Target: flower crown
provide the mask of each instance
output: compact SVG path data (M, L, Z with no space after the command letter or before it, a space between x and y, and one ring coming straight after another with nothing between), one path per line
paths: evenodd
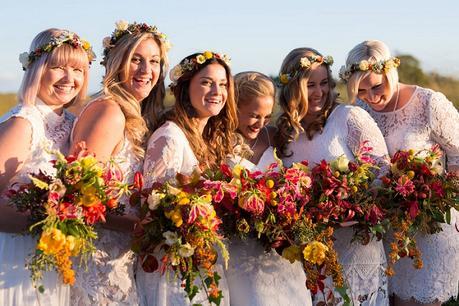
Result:
M400 59L396 57L392 57L392 58L371 63L369 61L365 60L346 66L342 66L339 73L339 77L345 82L347 82L353 73L357 71L371 71L379 74L386 73L392 68L396 68L400 66Z
M207 60L216 59L220 59L225 62L229 67L230 63L230 59L227 55L223 54L214 53L210 51L205 51L202 53L200 53L193 58L184 60L183 63L180 63L173 68L170 72L170 78L173 86L183 74L187 71L192 71L198 69L199 65L204 64Z
M330 66L334 63L334 60L332 56L331 56L310 55L312 56L307 56L303 57L300 59L299 68L290 73L280 73L279 76L279 80L282 85L285 85L298 74L299 70L304 69L306 70L310 68L313 63L317 63L321 64L324 63Z
M54 49L59 47L65 43L70 45L75 48L81 47L87 53L89 61L89 65L94 60L96 56L89 42L80 38L77 34L69 31L64 31L57 37L52 37L48 43L41 46L30 52L24 52L19 55L19 60L21 63L24 71L36 60L41 57L45 53L51 53Z
M171 48L171 44L164 33L160 32L156 26L151 26L145 23L129 23L123 20L115 22L116 27L111 36L108 36L103 39L103 48L104 46L103 54L103 58L101 64L105 65L108 55L111 49L115 47L116 43L124 36L130 34L151 33L157 37L164 45L167 51Z

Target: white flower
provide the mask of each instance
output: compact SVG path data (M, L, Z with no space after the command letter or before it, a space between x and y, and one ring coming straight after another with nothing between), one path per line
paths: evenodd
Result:
M147 200L148 206L150 210L156 210L159 205L161 200L164 196L164 195L153 190L151 194L148 196Z
M178 235L175 232L167 231L163 233L163 237L166 239L165 243L170 246L174 245L175 244L180 242Z
M111 37L108 36L104 38L103 41L103 47L106 48L110 48L111 46Z
M128 29L129 23L127 21L123 20L120 20L115 23L116 27L116 29L122 31L126 31Z
M180 65L176 65L170 72L169 76L171 81L174 82L175 82L182 76L183 72L183 71Z
M66 188L60 179L55 179L49 186L49 191L52 192L56 192L59 196L59 198L61 198L65 195L66 189Z
M179 255L184 258L192 256L194 252L194 247L193 247L188 243L181 245L178 251Z
M29 64L29 56L28 52L24 52L19 55L19 60L22 65L23 68L28 68Z
M370 66L368 61L364 60L362 60L359 64L359 70L363 71L367 71L369 69L369 65Z
M339 157L336 160L332 161L331 165L332 169L336 171L337 170L341 172L348 172L349 170L348 166L349 162L349 160L343 155Z
M167 50L165 51L169 51L172 47L172 45L169 40L165 39L163 41L165 49Z
M333 65L334 61L333 57L331 56L325 56L324 59L323 59L326 64L330 66Z
M310 68L311 64L310 60L306 57L302 57L300 60L300 65L301 67L306 69Z
M180 257L175 254L173 254L170 259L171 261L171 265L174 266L178 266L180 263Z
M231 58L225 54L221 55L220 56L221 58L229 67L231 63Z

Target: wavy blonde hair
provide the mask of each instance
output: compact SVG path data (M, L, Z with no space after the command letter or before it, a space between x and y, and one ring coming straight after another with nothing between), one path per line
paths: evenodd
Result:
M34 105L38 95L43 74L44 74L46 69L55 66L67 65L68 64L83 68L84 74L84 81L81 89L75 98L64 106L68 107L75 103L80 103L85 100L88 86L89 64L89 60L88 55L82 47L75 48L65 43L60 46L55 48L52 52L45 52L28 67L24 74L20 88L18 92L18 102L27 105ZM57 38L65 32L70 32L67 30L55 28L51 28L38 33L31 43L29 51L31 52L39 47L49 43L52 38Z
M101 95L108 99L113 99L120 107L126 119L125 130L125 134L133 146L136 156L143 157L145 150L143 145L145 138L155 130L158 126L159 117L164 109L163 102L165 94L165 87L164 82L168 67L167 48L160 37L152 33L141 32L141 33L125 35L119 39L116 44L107 55L105 62L106 73L103 80L103 89ZM156 42L160 49L160 62L161 68L160 75L156 84L147 97L139 103L131 93L124 88L122 80L127 80L129 73L130 62L137 46L143 41L148 39L152 39Z
M267 96L275 98L276 94L276 88L272 79L265 75L261 73L253 71L248 71L239 73L234 76L235 90L235 99L238 106L242 103L247 103L252 100L259 97L267 97Z
M368 40L360 43L353 48L348 54L346 60L346 67L348 67L363 60L366 60L371 63L383 61L392 58L391 52L388 47L384 42L377 40ZM354 71L347 82L347 89L349 100L354 103L358 94L358 89L360 82L370 74L371 70L366 71ZM399 80L397 68L391 68L388 72L383 74L387 81L386 95L393 92L396 88Z
M330 88L327 99L324 106L316 118L311 122L303 122L308 112L308 95L307 84L312 70L300 67L300 61L302 57L314 55L321 56L323 55L316 50L311 48L296 48L289 53L285 58L281 66L280 74L290 74L295 76L286 84L281 86L279 93L279 102L282 112L277 121L277 132L274 138L275 146L280 157L285 157L293 155L288 150L288 144L296 140L301 132L305 132L308 138L311 140L315 133L322 131L329 113L336 103L337 94L334 90L336 84L332 76L330 66L324 62L320 64L327 68L328 83Z
M236 105L234 97L234 83L229 66L221 59L215 57L205 61L205 63L198 65L196 69L185 71L171 88L175 98L175 104L172 110L166 113L163 121L170 120L176 123L182 130L186 136L201 166L207 168L216 168L227 159L228 155L232 155L236 146L240 143L241 139L235 132L238 125ZM198 121L196 112L191 103L189 91L192 78L200 71L209 65L217 63L224 67L226 72L227 84L227 99L225 105L218 115L210 117L201 136L198 130ZM201 53L195 53L183 59L179 64L183 64L186 60L191 60Z

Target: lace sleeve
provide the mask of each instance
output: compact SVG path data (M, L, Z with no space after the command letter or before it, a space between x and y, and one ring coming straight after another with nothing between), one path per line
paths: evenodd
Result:
M145 181L144 183L147 187L151 186L153 182L164 182L171 179L174 179L177 172L180 172L183 154L181 154L178 141L169 136L161 136L155 139L150 139L146 153L144 163L143 173Z
M387 147L383 136L376 123L366 111L358 107L353 107L349 113L347 123L348 130L347 145L355 155L363 141L368 141L369 146L373 148L371 156L377 163L380 169L376 175L380 177L387 173L389 169L389 157Z
M441 93L433 93L429 105L429 119L431 130L433 140L440 145L447 155L448 166L459 165L459 113L452 103Z

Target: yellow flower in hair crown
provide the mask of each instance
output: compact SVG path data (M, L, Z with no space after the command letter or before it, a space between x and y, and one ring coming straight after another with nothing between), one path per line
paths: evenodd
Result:
M170 72L170 78L172 82L172 86L176 83L181 76L187 71L192 71L196 69L201 65L210 60L215 58L220 59L225 62L229 67L231 59L227 55L223 54L216 53L209 51L204 51L203 53L199 53L194 57L190 59L186 59L174 67Z
M305 56L300 59L299 63L299 67L297 68L293 71L289 73L280 73L279 76L279 80L281 84L282 85L286 85L292 79L297 76L298 72L301 70L307 70L311 68L312 64L316 63L321 64L325 63L326 65L331 66L334 62L334 60L332 56L331 56L309 55L311 56Z
M371 62L367 60L361 60L360 62L356 63L346 66L342 66L339 73L339 77L345 82L347 82L354 72L360 71L364 72L371 71L378 74L387 73L392 69L400 67L400 59L396 57L393 57L386 60L377 61L375 62Z
M111 49L114 48L117 43L123 36L128 35L133 35L141 33L150 33L152 34L163 43L167 51L171 48L171 44L164 33L160 32L156 26L151 26L145 23L129 23L124 20L120 20L115 23L116 27L111 36L108 36L103 39L103 48L104 46L102 65L105 65L108 55Z
M71 45L72 47L77 48L81 47L88 55L89 65L95 59L95 55L89 42L81 38L76 34L72 32L68 31L64 31L57 37L52 37L48 43L40 46L34 50L29 53L28 52L24 52L19 55L19 60L21 63L24 71L29 68L31 64L39 58L45 53L51 53L55 49L65 44Z

